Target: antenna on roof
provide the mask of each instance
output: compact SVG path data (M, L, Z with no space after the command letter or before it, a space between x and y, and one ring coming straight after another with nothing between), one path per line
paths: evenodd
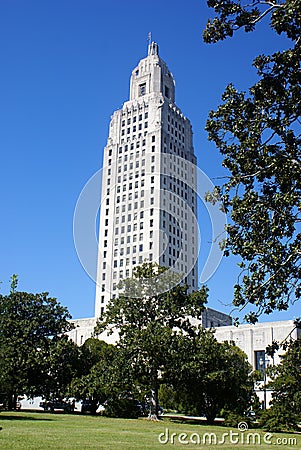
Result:
M149 31L147 36L148 46L148 56L150 53L151 44L152 38L152 33L150 32Z

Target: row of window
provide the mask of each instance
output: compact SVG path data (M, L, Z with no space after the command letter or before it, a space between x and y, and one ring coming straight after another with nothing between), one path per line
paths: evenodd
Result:
M143 102L143 103L138 105L138 108L134 106L133 105L131 109L127 109L127 108L122 111L122 117L127 117L127 119L132 113L134 116L137 115L137 111L139 111L139 114L144 112L146 111L143 111L148 109L148 105Z
M169 123L174 126L174 127L180 131L181 131L181 129L184 134L185 130L183 126L175 120L174 119L174 118L169 115L171 114L168 114L167 118Z
M143 148L146 144L146 140L145 139L141 139L143 140L141 141L136 141L135 146L133 142L129 143L130 144L125 144L124 147L120 146L118 151L120 155L123 151L126 152L129 150L134 150L134 147L139 148L140 146L140 142L141 142ZM153 134L151 141L153 143L155 143L156 140L154 135ZM109 151L109 156L111 156L112 152L110 154L110 149Z
M125 136L125 134L129 135L131 132L133 133L137 132L137 127L135 124L132 128L132 130L129 126L126 130L124 129L121 130L121 136ZM144 129L148 128L148 121L144 122ZM142 129L142 123L138 124L138 130L141 131Z
M123 236L119 238L117 236L114 240L114 245L115 247L119 245L119 244L122 245L126 243L136 242L136 241L138 237L137 235L133 235L131 240L131 236L127 236L126 239ZM150 230L149 234L149 238L153 238L153 230ZM140 233L139 236L139 240L142 240L143 238L143 233ZM116 249L117 251L119 250L117 249ZM115 253L115 250L114 251Z
M128 117L127 120L123 119L121 124L123 128L126 124L129 125L132 123L130 122L136 123L138 118L139 121L142 121L143 119L143 115L142 113L137 116L135 115L131 118L132 117ZM148 117L148 112L145 112L144 115L144 119L147 119Z

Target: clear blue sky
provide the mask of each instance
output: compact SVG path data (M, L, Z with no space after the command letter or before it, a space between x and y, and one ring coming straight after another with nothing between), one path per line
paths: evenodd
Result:
M147 54L147 32L152 31L153 39L159 43L161 57L166 61L176 80L176 102L193 124L195 149L200 167L213 179L224 174L217 150L208 142L204 127L208 112L219 104L221 95L226 85L231 81L240 89L245 89L256 80L256 73L251 67L251 61L257 54L274 51L287 43L270 32L265 22L256 33L247 34L239 33L236 38L213 46L202 43L201 33L210 14L205 0L191 0L185 3L175 0L155 0L142 3L137 0L122 1L78 0L15 0L0 3L1 70L0 75L1 220L0 225L0 278L3 282L2 292L8 292L10 274L17 273L20 280L19 289L35 292L48 291L69 309L74 318L89 317L94 314L95 285L85 273L78 260L73 242L72 225L75 204L84 184L101 166L103 148L106 142L110 115L128 98L130 73L138 61ZM224 305L230 303L236 271L234 259L225 259L209 283L210 289L209 306L228 312L232 309ZM271 315L265 320L293 318L299 314L295 307L289 313Z

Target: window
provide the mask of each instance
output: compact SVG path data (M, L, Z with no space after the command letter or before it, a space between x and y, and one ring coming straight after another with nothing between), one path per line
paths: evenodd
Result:
M264 373L264 371L266 367L266 363L265 352L264 350L259 350L261 351L255 351L255 369Z
M142 96L146 94L146 83L143 83L139 85L139 96ZM140 120L140 115L139 118Z
M169 96L169 89L166 85L165 88L165 97L169 98L170 94Z

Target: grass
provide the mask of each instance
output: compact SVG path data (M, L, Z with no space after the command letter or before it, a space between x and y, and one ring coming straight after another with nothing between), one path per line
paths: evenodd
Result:
M148 450L182 448L186 449L205 448L218 448L228 450L233 449L240 450L248 448L252 450L257 449L271 449L271 445L278 448L297 449L301 447L301 435L283 434L273 434L269 439L269 443L264 443L264 431L250 430L244 433L232 429L232 433L239 433L230 440L230 436L225 436L225 443L221 445L222 433L230 433L231 429L220 426L213 426L177 421L167 418L157 422L151 422L144 419L133 420L119 419L113 419L92 416L26 412L22 411L13 413L5 412L0 412L0 450L12 449L41 450L56 449L54 450L77 449L84 450L88 449L107 450ZM186 433L187 437L182 439L189 441L190 437L195 440L200 436L201 444L185 444L178 441L180 433ZM217 438L217 444L210 444L208 436L205 444L201 443L205 433L214 433ZM247 444L247 433L258 433L255 444L251 442ZM158 436L163 433L161 440L166 441L166 429L170 430L168 444L159 443ZM171 433L177 433L172 444ZM234 443L232 439L239 439L239 443ZM246 442L242 444L242 435ZM294 438L295 442L288 440ZM277 439L281 439L278 444Z

